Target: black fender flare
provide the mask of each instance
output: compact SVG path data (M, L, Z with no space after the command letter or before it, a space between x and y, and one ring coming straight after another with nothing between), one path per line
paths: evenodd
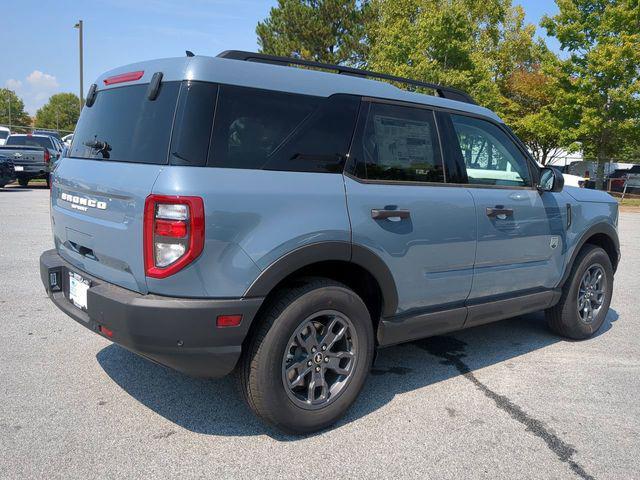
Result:
M245 292L244 297L266 297L276 285L293 273L312 264L327 261L342 261L356 264L369 272L378 283L381 291L383 307L382 316L390 316L396 314L398 303L398 294L394 278L386 264L378 255L368 248L363 246L341 241L326 241L304 245L289 252L279 258L264 270L260 274Z
M616 229L610 224L605 222L601 222L593 225L582 234L574 249L569 261L566 265L564 273L562 278L557 287L562 287L568 279L577 256L580 251L590 238L598 234L604 234L613 242L616 254L617 254L619 260L620 251L620 247L618 235ZM614 272L617 267L617 261L613 263Z

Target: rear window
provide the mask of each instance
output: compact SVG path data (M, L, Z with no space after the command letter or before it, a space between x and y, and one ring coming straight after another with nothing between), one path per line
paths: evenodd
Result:
M9 133L10 132L4 131L0 131L0 139L6 139L8 137Z
M44 137L26 136L11 136L7 141L7 145L24 146L29 146L47 148L53 148L52 139Z
M99 91L92 106L83 108L73 139L69 157L150 164L167 164L171 131L180 82L166 82L161 84L160 90L156 99L152 101L147 98L147 84L128 86Z

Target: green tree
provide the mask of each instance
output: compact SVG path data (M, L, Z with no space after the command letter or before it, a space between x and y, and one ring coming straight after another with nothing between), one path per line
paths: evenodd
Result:
M274 55L289 56L335 64L361 65L367 47L364 41L365 29L369 9L367 1L345 0L278 0L278 5L272 8L267 19L257 24L256 31L261 52Z
M375 0L371 5L376 20L371 22L368 33L371 42L367 65L372 69L407 77L457 87L469 92L483 105L494 108L500 105L500 94L497 79L503 75L501 62L507 58L498 58L498 47L507 33L504 29L504 22L511 8L509 0L487 0L481 3L473 0L452 0L445 2L434 0Z
M562 87L568 79L562 77L557 70L557 58L550 54L542 63L519 67L508 75L501 90L504 98L500 111L502 118L528 147L538 162L545 165L563 150L571 151L576 149L573 132L577 122L577 116L572 95Z
M45 128L68 131L74 131L79 115L78 107L79 101L78 96L72 93L59 93L51 96L46 104L37 111L35 118L35 126L39 128Z
M15 92L6 88L2 88L0 91L0 124L7 125L22 125L27 126L31 124L31 119L24 109L24 103L15 93Z
M571 80L570 88L578 113L578 125L575 131L575 138L581 142L585 156L595 156L598 160L598 178L603 179L604 165L609 158L622 154L637 140L640 130L640 7L637 0L557 0L559 11L557 15L543 18L541 25L546 28L548 34L556 37L569 56L561 65L565 73Z

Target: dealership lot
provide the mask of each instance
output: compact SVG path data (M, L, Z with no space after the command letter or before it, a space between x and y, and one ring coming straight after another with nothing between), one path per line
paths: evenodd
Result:
M640 316L637 311L640 282L640 213L621 213L620 230L623 258L618 272L611 311L599 336L584 342L565 342L547 331L541 313L380 351L371 376L359 400L336 428L307 438L287 437L262 425L247 409L235 391L232 379L195 380L156 366L91 333L64 315L47 298L39 279L38 256L52 246L47 189L33 185L26 189L10 187L0 191L0 478L123 478L214 477L255 478L303 477L562 478L638 478L640 474Z

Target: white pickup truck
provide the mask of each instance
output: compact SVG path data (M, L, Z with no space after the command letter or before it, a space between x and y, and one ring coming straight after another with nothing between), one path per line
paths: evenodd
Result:
M4 145L11 132L9 128L0 126L0 146Z

